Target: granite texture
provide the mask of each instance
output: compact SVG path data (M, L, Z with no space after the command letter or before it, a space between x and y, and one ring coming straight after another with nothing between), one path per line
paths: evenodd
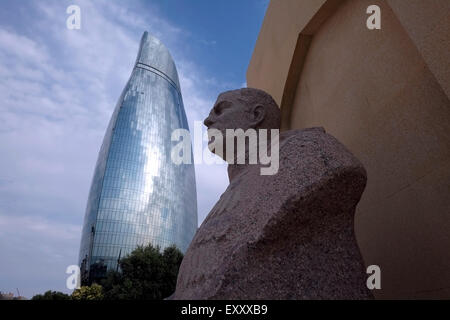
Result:
M279 169L276 175L260 175L260 165L229 165L230 184L198 230L182 262L173 299L364 299L373 298L366 286L367 275L354 234L354 212L366 184L366 172L361 163L340 143L321 128L288 131L280 134ZM221 122L220 117L231 119L239 113L232 108L246 108L250 106L238 104L243 89L225 93L226 98L232 105L227 115L210 115L205 123L209 128L224 125L233 128L229 120ZM265 121L256 121L256 130ZM252 94L252 89L245 89L247 94ZM248 112L249 116L259 117Z

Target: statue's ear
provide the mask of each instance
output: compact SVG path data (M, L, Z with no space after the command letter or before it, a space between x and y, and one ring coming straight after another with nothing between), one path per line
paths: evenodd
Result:
M251 115L252 119L251 126L252 128L256 128L261 124L265 117L265 109L262 105L258 104L254 106L253 106L251 110Z

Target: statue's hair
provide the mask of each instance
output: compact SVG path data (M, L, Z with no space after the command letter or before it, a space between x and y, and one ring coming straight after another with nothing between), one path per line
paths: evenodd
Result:
M230 94L236 96L238 96L237 99L242 101L248 108L252 107L256 105L262 105L265 110L265 117L263 122L259 126L260 129L279 129L281 122L281 113L279 108L277 104L271 95L262 90L254 88L243 88L224 92L221 94Z

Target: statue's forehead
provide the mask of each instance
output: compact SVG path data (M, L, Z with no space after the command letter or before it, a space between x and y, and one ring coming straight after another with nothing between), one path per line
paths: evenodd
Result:
M233 102L240 101L240 94L233 92L224 92L219 95L216 101L216 104L223 102Z
M225 93L223 93L219 95L217 99L217 102L227 101L231 101L233 100L233 96L230 96L232 95Z

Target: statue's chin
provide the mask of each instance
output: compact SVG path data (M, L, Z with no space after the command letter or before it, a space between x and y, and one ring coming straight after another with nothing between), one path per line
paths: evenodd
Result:
M218 154L214 148L215 147L211 147L209 144L208 147L208 148L210 151L212 153L225 161L226 161L226 157L225 154Z

